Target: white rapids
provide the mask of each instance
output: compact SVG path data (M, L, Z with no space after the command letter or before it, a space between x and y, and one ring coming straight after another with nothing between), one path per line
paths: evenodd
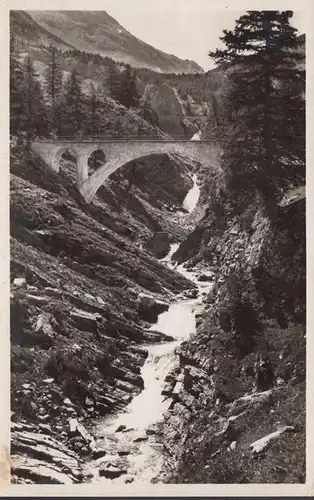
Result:
M163 389L165 376L176 366L176 360L175 349L180 343L189 338L191 334L195 332L195 314L201 307L201 294L210 290L213 282L198 283L195 272L186 270L182 265L174 265L171 261L171 257L179 247L179 243L174 243L166 257L161 261L166 265L172 268L196 284L199 290L199 297L191 299L181 299L171 304L168 310L159 315L157 323L150 328L172 336L175 341L154 345L144 345L148 352L148 356L141 370L141 375L144 381L144 388L140 394L134 397L125 412L104 420L98 424L95 433L99 444L103 443L104 448L109 450L103 459L93 462L91 470L94 475L94 481L120 483L130 482L143 483L150 483L162 468L162 444L158 440L158 436L153 433L146 434L146 430L161 421L165 412L169 409L172 399L161 394ZM98 476L99 465L107 462L116 464L127 472L116 479L108 479ZM197 202L199 190L194 174L194 186L189 192L193 192L186 202L190 212ZM122 457L118 456L119 449L129 450L129 454ZM123 432L115 432L120 425L126 427ZM141 441L135 441L138 437Z
M193 182L193 186L189 191L186 196L183 202L183 208L184 208L190 213L193 211L198 201L200 193L200 188L197 182L197 177L195 173L192 177Z

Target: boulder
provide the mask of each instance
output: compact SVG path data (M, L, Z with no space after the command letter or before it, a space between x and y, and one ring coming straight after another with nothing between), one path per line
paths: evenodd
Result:
M14 286L18 288L26 288L27 286L26 279L23 277L19 278L14 278L13 283Z
M78 309L74 309L74 310L70 312L70 316L76 327L81 330L94 331L96 327L98 320L102 318L101 317L98 313L91 313Z
M55 338L55 334L54 330L52 326L53 319L51 314L47 313L42 313L37 316L34 320L32 324L32 329L27 335L27 343L34 345L38 345L43 348L47 349L52 346Z
M118 453L119 456L126 456L130 454L130 450L126 449L118 449L117 453Z
M171 382L166 383L163 389L161 394L165 396L173 396L173 392L175 384L175 381L171 381Z
M62 290L56 288L50 287L45 287L44 291L45 293L46 294L53 297L60 297L62 294Z
M73 406L73 404L69 398L65 398L63 402L64 405L69 406Z
M100 467L99 471L99 475L105 477L109 479L114 479L119 477L122 475L127 473L127 470L118 467L109 463L110 464L105 464Z
M197 298L199 293L198 289L196 288L192 289L191 289L184 292L185 297L188 298Z
M107 454L107 451L102 449L98 449L98 450L96 449L93 453L93 459L97 460L98 459L102 458L103 457Z
M234 401L232 404L228 414L231 416L239 415L238 414L243 412L245 409L254 405L259 405L270 404L272 396L272 391L268 390L263 392L251 394L246 396L241 397Z
M207 282L212 280L212 276L206 275L207 274L202 274L200 275L199 275L197 279L199 280L197 281L203 282Z
M148 436L146 434L142 434L138 436L132 441L135 443L146 441L148 440Z
M149 322L154 323L158 320L158 315L165 311L169 309L169 304L157 300L153 297L148 295L143 294L139 294L138 298L139 308L139 313L142 319Z
M267 435L252 443L250 446L253 456L257 456L266 451L272 441L280 436L285 432L289 431L290 432L294 432L295 428L291 426L285 426L280 429Z
M120 424L122 425L119 425L115 432L121 432L125 430L126 430L127 426L126 428L126 425Z
M157 259L159 259L163 258L167 255L170 250L170 241L168 233L164 232L156 232L149 242L148 243L148 247Z

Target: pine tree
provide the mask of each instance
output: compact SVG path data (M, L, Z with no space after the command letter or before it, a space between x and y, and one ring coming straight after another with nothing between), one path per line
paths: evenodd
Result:
M57 55L57 49L52 46L49 49L51 56L47 69L44 74L45 80L45 88L48 99L50 110L50 119L51 131L56 134L58 134L60 130L60 104L62 88L62 72L58 64Z
M83 124L85 116L84 109L84 98L81 83L78 77L76 70L72 70L65 84L62 106L62 135L73 136L80 135L83 130Z
M23 83L23 74L22 65L19 59L19 54L16 45L16 41L12 34L10 34L10 134L12 137L15 136L19 138L21 134L21 123L23 116L23 99L22 95Z
M223 162L226 168L228 187L234 191L251 192L255 189L262 194L265 200L273 198L280 193L280 189L299 174L304 175L305 146L304 141L304 100L302 96L304 80L304 72L296 65L301 59L296 31L289 23L292 16L292 11L249 11L237 20L234 31L224 30L221 39L226 45L226 49L208 53L212 58L227 71L229 86L226 105L226 117L229 125L226 129Z
M138 92L136 86L136 74L132 69L130 65L126 65L126 67L121 76L120 86L118 95L118 99L121 104L128 108L133 107L137 107L139 104L139 97Z
M120 88L121 79L117 64L114 63L110 65L108 69L108 73L106 83L109 93L112 98L116 100L119 100Z
M20 131L24 132L28 143L35 137L43 137L47 136L48 130L47 109L45 103L41 86L34 68L33 62L29 55L27 55L24 60L23 67L23 85L21 93L23 101L23 107L22 116L20 122Z

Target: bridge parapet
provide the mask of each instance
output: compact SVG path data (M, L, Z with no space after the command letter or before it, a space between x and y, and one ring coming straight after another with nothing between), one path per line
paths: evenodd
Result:
M103 139L92 137L94 138L77 139L57 140L33 141L32 146L33 150L39 154L48 164L54 171L59 172L59 159L64 152L69 150L73 152L76 157L77 163L77 186L86 201L90 202L103 182L115 171L130 162L139 158L155 154L176 154L207 165L214 169L219 170L218 156L219 150L216 145L209 141L194 141L166 139L142 139L135 138L121 139ZM102 150L106 158L106 163L90 176L88 178L88 157L96 150Z

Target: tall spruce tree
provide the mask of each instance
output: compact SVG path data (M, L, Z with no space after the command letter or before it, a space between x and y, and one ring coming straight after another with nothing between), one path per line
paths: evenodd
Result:
M136 86L136 75L129 64L127 64L125 69L121 75L120 85L118 97L119 102L128 108L133 107L137 107L139 103L139 95Z
M281 189L291 181L295 181L296 177L304 175L305 150L304 125L304 71L298 65L302 57L296 30L288 23L293 15L292 11L249 11L237 20L233 31L224 30L221 39L227 48L208 53L227 72L229 83L226 106L226 116L228 125L225 136L223 163L226 169L227 186L235 192L252 192L256 189L268 202L280 195Z
M52 133L56 134L60 134L60 110L62 86L62 72L60 68L58 63L57 50L54 46L49 47L50 55L50 59L46 70L44 75L45 79L45 88L50 110L50 126Z
M19 127L20 131L24 133L28 143L35 137L46 137L48 133L48 128L47 109L41 86L34 68L33 62L30 56L27 55L24 60L23 67L23 85L21 95L23 102L22 116Z
M106 81L106 85L108 89L110 95L113 99L118 100L119 100L121 78L117 63L113 63L109 65L107 78Z
M22 94L24 81L22 65L19 59L19 55L16 44L16 40L11 32L10 37L10 136L20 138L22 132L21 127L23 120L23 115L24 111L23 106L23 98Z
M62 135L73 136L80 135L83 131L83 125L85 116L84 105L85 105L81 82L77 74L76 70L72 70L65 84L62 107Z

